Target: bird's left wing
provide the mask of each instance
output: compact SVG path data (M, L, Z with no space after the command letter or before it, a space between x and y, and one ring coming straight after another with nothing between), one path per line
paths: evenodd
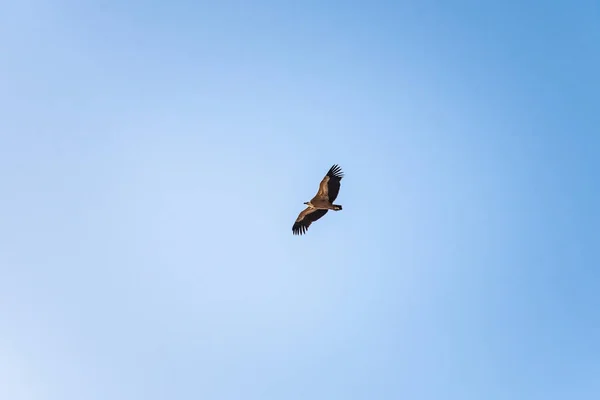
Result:
M340 167L335 163L329 170L326 175L322 180L320 184L318 194L317 192L317 197L326 198L329 202L333 202L337 197L340 187L340 182L343 177L343 173Z
M322 180L320 183L318 192L316 196L317 197L324 198L328 198L329 184L330 177L326 175Z

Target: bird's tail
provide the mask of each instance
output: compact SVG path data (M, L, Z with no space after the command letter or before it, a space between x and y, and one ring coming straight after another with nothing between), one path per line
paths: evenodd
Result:
M333 207L335 208L333 208L335 211L342 210L342 206L340 205L335 205L334 203Z

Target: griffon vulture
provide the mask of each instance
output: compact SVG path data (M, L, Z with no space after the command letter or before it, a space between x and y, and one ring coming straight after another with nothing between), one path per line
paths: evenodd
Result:
M343 209L341 205L333 204L339 192L341 179L344 177L341 168L337 165L333 165L322 180L319 186L318 192L309 202L304 202L308 207L299 214L292 228L293 235L302 235L306 232L311 223L319 219L323 216L330 210L338 211Z

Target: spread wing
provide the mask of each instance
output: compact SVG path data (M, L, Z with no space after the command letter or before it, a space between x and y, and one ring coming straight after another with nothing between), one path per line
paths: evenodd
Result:
M337 164L332 166L326 175L320 183L319 190L316 197L325 198L331 203L337 198L339 192L340 186L340 182L343 177L343 173L340 167Z
M315 209L308 207L299 214L292 228L293 234L296 235L300 235L305 234L307 230L311 223L317 220L327 213L328 210L324 209Z

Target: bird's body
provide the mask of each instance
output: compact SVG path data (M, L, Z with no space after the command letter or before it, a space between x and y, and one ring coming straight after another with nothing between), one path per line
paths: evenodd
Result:
M343 173L338 165L333 165L320 183L318 192L310 201L303 203L309 206L299 214L292 228L293 234L298 235L304 234L312 222L316 221L324 215L330 210L338 211L342 210L342 206L333 203L337 197L340 187L340 182L343 177Z

